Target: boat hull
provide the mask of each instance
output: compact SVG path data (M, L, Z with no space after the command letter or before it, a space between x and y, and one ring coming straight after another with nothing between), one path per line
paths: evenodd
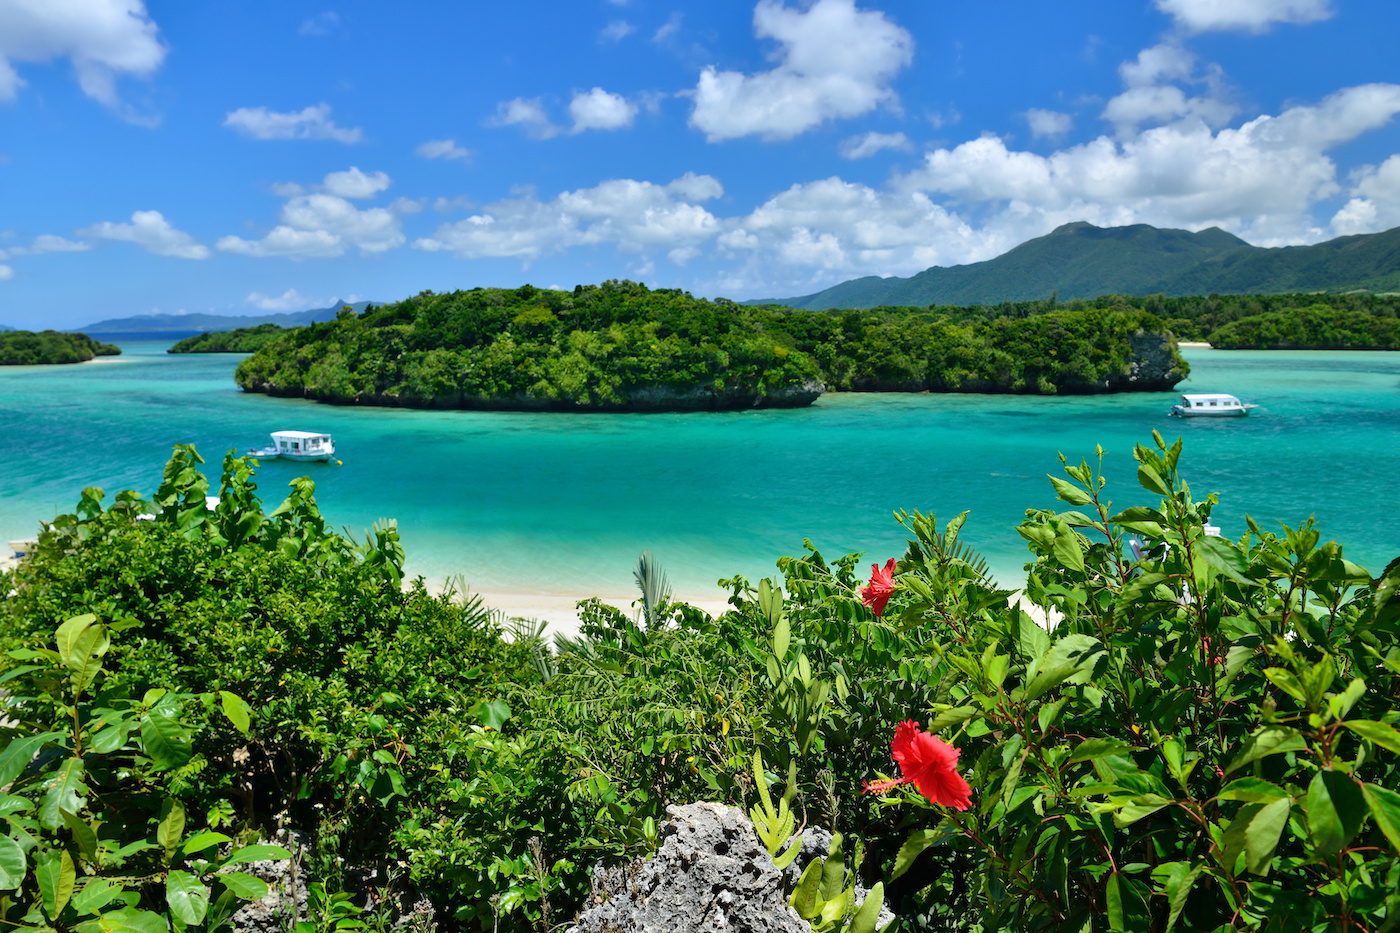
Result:
M1207 410L1187 409L1182 406L1173 406L1171 415L1179 417L1228 418L1247 417L1249 409L1243 407L1236 409L1213 409Z
M332 459L334 455L334 450L329 451L323 451L306 453L298 452L290 452L283 451L278 454L278 459L305 462L326 462Z

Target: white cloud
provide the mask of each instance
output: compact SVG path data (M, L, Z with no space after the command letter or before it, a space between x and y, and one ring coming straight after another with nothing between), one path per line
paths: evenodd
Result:
M1072 129L1073 119L1069 114L1037 108L1032 108L1025 112L1025 118L1034 138L1057 138L1065 135Z
M323 188L327 193L343 198L363 199L371 198L390 187L391 179L384 171L378 171L368 175L353 165L349 170L329 173L324 177Z
M77 231L80 236L130 242L155 255L186 259L199 260L207 259L211 254L208 248L198 243L190 234L173 228L159 211L138 211L132 214L131 223L102 222Z
M1400 226L1400 155L1392 155L1379 166L1365 166L1353 174L1350 200L1336 213L1331 222L1332 229L1340 235L1375 232Z
M432 237L419 239L413 246L429 251L450 251L463 258L508 257L527 261L572 247L612 243L626 252L642 252L653 249L681 250L709 239L721 230L719 221L699 203L720 197L724 189L713 177L688 174L666 185L628 179L606 181L594 187L564 192L550 201L540 201L532 192L486 205L480 212L461 221L439 227Z
M279 139L326 139L352 145L363 140L363 131L358 128L347 129L337 126L330 118L330 105L322 104L309 106L298 112L278 113L263 107L238 109L227 114L224 125L252 138L268 140Z
M611 22L600 31L600 40L607 42L617 42L635 31L635 27L625 20L619 19Z
M652 41L659 44L665 42L673 36L679 31L683 18L683 14L679 12L673 12L665 23L656 30L652 37Z
M1341 90L1313 106L1295 106L1276 116L1262 116L1233 129L1214 131L1199 121L1186 121L1152 128L1120 142L1104 137L1045 156L1009 149L999 138L985 137L927 154L924 166L900 180L901 188L947 196L970 207L1002 209L1041 219L1037 225L1044 229L1051 218L1097 217L1117 223L1146 223L1197 228L1217 224L1263 243L1297 242L1306 239L1312 226L1308 211L1320 200L1340 192L1327 150L1388 122L1400 109L1400 85L1368 85Z
M591 129L612 130L624 128L631 125L639 108L620 95L608 92L600 87L595 87L587 92L577 92L568 107L573 123L572 133L577 133Z
M300 26L298 33L303 36L309 36L320 37L328 35L340 24L340 18L338 14L331 11L327 11L308 18Z
M806 11L785 6L778 0L760 0L754 12L755 35L776 40L781 48L773 57L779 64L772 70L751 75L705 67L693 92L694 108L689 121L712 142L754 134L768 140L788 140L828 120L859 116L881 105L896 105L897 97L887 83L912 60L913 40L908 32L886 18L882 12L857 9L853 0L816 0Z
M891 134L872 132L844 139L839 147L839 154L844 158L854 160L866 158L886 149L908 151L912 150L912 144L903 132Z
M429 159L437 159L456 160L469 159L472 155L471 150L458 146L455 140L448 139L442 140L430 140L417 147L416 152L419 156Z
M1141 51L1135 60L1121 64L1119 72L1126 86L1124 92L1109 100L1102 113L1103 118L1115 124L1118 134L1125 137L1134 135L1141 124L1193 120L1214 127L1225 126L1237 111L1227 99L1227 89L1223 75L1217 67L1208 68L1203 76L1195 77L1195 57L1176 42L1167 41ZM1205 94L1190 96L1171 81L1205 86Z
M484 122L490 127L521 126L531 138L542 139L550 138L559 134L562 130L550 121L540 98L516 98L499 104L494 115Z
M371 198L389 187L392 181L385 172L365 173L354 166L347 171L327 173L317 191L307 193L299 186L289 186L294 192L283 205L279 213L281 223L260 240L249 240L230 235L220 238L216 245L220 250L255 257L284 257L296 259L338 257L354 246L364 255L381 254L405 243L399 216L422 209L418 202L400 200L388 207L357 208L349 199Z
M290 288L280 296L268 296L255 291L249 294L244 301L265 311L287 312L303 310L315 307L322 307L330 305L333 301L322 301L302 295L294 288Z
M25 83L13 66L14 62L42 63L57 58L68 58L84 93L135 123L149 123L153 121L137 116L122 104L115 89L118 76L148 77L162 64L167 51L158 38L158 25L149 17L142 0L8 0L0 3L0 101L13 100Z
M1331 0L1155 0L1158 9L1174 18L1178 25L1190 32L1229 30L1262 32L1275 23L1305 24L1329 18L1332 14Z
M36 237L29 246L18 246L9 248L8 251L0 250L0 261L12 256L40 255L59 252L75 252L91 250L91 244L85 242L69 240L60 236L49 234L44 234Z
M13 268L7 265L0 264L0 281L6 281L12 279L15 274Z

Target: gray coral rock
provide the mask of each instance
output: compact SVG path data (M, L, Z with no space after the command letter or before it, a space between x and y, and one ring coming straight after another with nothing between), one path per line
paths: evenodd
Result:
M660 829L661 846L648 858L614 870L595 873L593 905L580 915L568 933L810 933L810 926L788 905L781 886L781 874L756 836L749 818L740 810L711 802L667 807L671 817Z

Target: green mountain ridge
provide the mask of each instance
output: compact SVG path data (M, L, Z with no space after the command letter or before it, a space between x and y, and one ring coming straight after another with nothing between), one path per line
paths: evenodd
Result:
M777 304L809 310L890 306L982 305L1046 299L1053 293L1061 300L1090 299L1107 294L1272 294L1298 292L1360 290L1385 291L1400 290L1400 227L1380 233L1349 236L1307 246L1259 248L1217 227L1195 232L1144 225L1102 228L1083 221L1063 225L1043 237L1032 239L991 260L952 267L936 266L908 278L869 276L844 282L814 294L786 299L759 299L745 304Z
M296 327L333 319L341 308L348 307L359 313L372 303L368 301L349 303L341 301L330 307L299 312L243 316L200 313L178 314L146 314L100 321L81 328L81 332L106 336L115 334L163 336L176 333L189 334L204 332L220 332L270 323L283 327Z

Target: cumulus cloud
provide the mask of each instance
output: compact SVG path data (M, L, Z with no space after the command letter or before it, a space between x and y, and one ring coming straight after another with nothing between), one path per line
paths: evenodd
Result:
M546 139L558 135L562 130L552 123L545 111L541 98L516 98L499 104L494 115L486 120L485 125L493 127L520 126L531 138Z
M843 158L854 160L866 158L886 149L909 151L913 146L903 132L891 134L872 132L844 139L837 150Z
M1189 32L1232 30L1262 32L1275 23L1304 24L1329 18L1333 14L1331 0L1155 0L1158 9L1174 18L1178 25Z
M269 296L255 291L249 294L244 301L265 311L284 312L304 310L315 307L324 307L334 302L332 301L322 301L302 295L294 288L290 288L280 296Z
M618 19L611 22L600 31L600 40L607 42L617 42L636 30L634 26L625 20Z
M216 245L222 251L257 257L284 257L297 259L338 257L354 246L363 255L381 254L405 243L399 215L417 211L422 207L415 202L397 201L388 207L357 208L350 199L368 199L387 189L392 181L385 172L364 173L355 166L346 171L327 173L317 191L307 192L299 186L287 186L288 198L279 212L280 223L259 240L250 240L231 235L220 238Z
M0 251L0 260L13 256L40 255L61 252L75 252L91 250L91 244L85 242L69 240L60 236L49 234L44 234L36 237L30 245L10 247L7 251Z
M13 100L25 83L14 67L14 62L39 63L67 57L84 93L135 123L155 122L133 113L120 102L115 85L119 76L149 77L162 63L167 51L160 41L156 23L149 17L142 0L11 0L0 4L0 101Z
M348 171L328 173L323 180L323 188L327 193L343 198L365 199L373 197L391 186L391 178L383 171L365 173L353 165Z
M419 156L429 159L462 160L469 159L472 155L471 150L461 147L452 138L442 140L430 140L417 147L416 152Z
M1065 135L1072 129L1073 119L1069 114L1036 108L1032 108L1025 112L1025 118L1034 138L1058 138Z
M1212 127L1225 126L1237 111L1227 98L1226 81L1217 67L1208 67L1200 77L1195 74L1195 57L1176 42L1167 41L1141 51L1135 60L1123 63L1118 70L1126 89L1108 102L1102 114L1103 118L1114 123L1120 136L1133 136L1141 124L1194 120ZM1190 97L1177 83L1204 86L1205 93Z
M752 75L706 67L691 95L695 105L689 121L712 142L755 134L767 140L788 140L829 120L859 116L883 104L894 105L898 100L888 82L912 60L913 40L909 33L877 11L859 10L853 0L817 0L806 10L789 8L778 0L760 0L753 15L756 36L777 41L776 68Z
M569 110L573 123L571 132L576 133L591 129L612 130L624 128L631 125L638 111L638 107L620 95L608 92L600 87L594 87L589 91L576 93L570 103Z
M211 254L208 248L200 244L190 234L173 228L159 211L138 211L133 213L130 223L102 222L77 231L80 236L130 242L155 255L194 260L208 259Z
M462 221L441 226L432 237L418 239L413 246L428 251L450 251L463 258L513 258L529 261L573 247L611 243L626 252L643 252L654 249L681 250L677 258L690 258L684 250L713 237L721 230L719 220L700 204L722 196L723 188L713 177L689 173L665 185L627 179L605 181L595 187L564 192L551 200L541 201L532 192L494 202Z
M331 106L323 104L309 106L298 112L278 113L264 107L241 108L227 114L224 124L242 134L256 139L271 140L294 139L332 140L347 144L353 144L363 141L362 129L338 127L330 118Z
M1375 232L1400 226L1400 155L1392 155L1379 166L1364 166L1353 174L1350 200L1332 217L1331 226L1335 232L1342 235Z

